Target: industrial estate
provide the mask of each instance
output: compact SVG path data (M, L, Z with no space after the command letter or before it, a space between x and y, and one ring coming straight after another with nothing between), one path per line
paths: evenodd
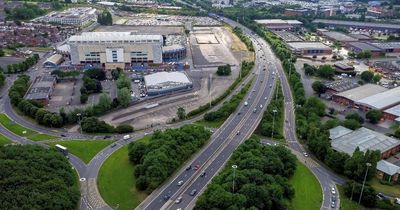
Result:
M0 188L0 209L78 209L82 210L107 209L175 209L266 209L283 210L374 209L393 210L400 209L400 22L400 0L367 1L363 0L188 0L47 1L0 1Z

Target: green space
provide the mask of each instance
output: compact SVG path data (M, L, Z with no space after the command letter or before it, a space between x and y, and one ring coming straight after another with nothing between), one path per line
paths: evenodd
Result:
M215 121L210 121L200 120L194 123L200 125L201 125L208 128L219 128L224 122L223 120Z
M314 175L306 166L299 162L297 162L297 168L292 178L291 176L290 182L295 190L295 194L291 204L293 210L319 210L321 206L322 200L322 192L320 184Z
M51 142L47 144L54 147L57 143L67 148L69 152L78 157L83 161L88 164L92 158L103 149L112 143L114 141L108 140L70 140L66 141L61 141Z
M117 206L119 210L129 210L133 209L137 206L146 198L147 194L136 189L136 179L134 175L135 168L133 164L129 161L128 151L128 147L125 146L120 149L112 154L104 163L100 169L98 179L98 185L99 191L102 197L110 206L114 208Z
M0 124L1 124L10 131L19 136L28 138L29 139L33 141L38 141L49 140L59 138L56 136L54 136L46 134L39 133L30 129L24 127L12 121L6 114L2 113L0 115Z
M6 144L11 143L11 140L4 136L5 135L0 134L0 146L2 146Z
M395 197L400 197L400 189L399 185L387 185L381 184L379 180L375 177L368 182L377 192L381 192L388 195Z
M345 196L344 190L342 186L338 185L337 184L337 188L339 192L340 198L340 208L343 210L353 210L357 209L359 210L363 210L368 209L364 207L360 205L359 206L357 202L351 200Z

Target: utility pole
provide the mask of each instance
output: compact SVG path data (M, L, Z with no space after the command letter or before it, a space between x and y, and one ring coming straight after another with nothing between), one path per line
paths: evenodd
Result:
M77 113L76 116L78 116L78 117L79 131L81 135L82 133L81 120L80 116L81 118L81 113Z
M363 182L360 195L359 199L358 204L360 204L362 197L363 192L365 183L366 181L367 176L369 167L371 166L371 163L366 163L367 168L366 171Z
M232 165L233 173L233 177L232 190L234 194L235 191L235 170L239 167L236 165Z
M275 113L278 111L276 109L272 110L273 112L273 119L272 132L271 131L272 135L271 133L271 138L273 141L274 129L274 125L275 117Z

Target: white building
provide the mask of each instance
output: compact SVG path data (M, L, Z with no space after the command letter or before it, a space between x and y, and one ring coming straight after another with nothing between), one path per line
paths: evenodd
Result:
M160 35L141 35L133 34L130 32L86 32L79 35L71 36L68 41L70 48L71 61L73 65L84 64L100 64L107 69L124 68L136 63L138 64L151 63L159 64L162 63L162 51L163 37Z
M55 11L48 14L42 17L35 19L36 21L43 22L60 24L65 25L69 25L82 26L89 23L93 21L97 21L96 9L89 7L79 7L75 8L71 8L60 12Z
M175 91L183 90L192 88L192 83L185 73L181 72L160 72L145 76L144 79L148 95L150 96L153 95L157 95L169 93Z

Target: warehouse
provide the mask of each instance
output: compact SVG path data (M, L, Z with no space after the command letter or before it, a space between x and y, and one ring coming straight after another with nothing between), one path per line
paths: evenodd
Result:
M349 42L351 43L347 43L346 47L351 51L357 54L362 52L365 51L369 51L372 53L372 57L376 57L381 56L384 52L382 49L375 46L371 44L363 42Z
M44 75L35 78L35 80L30 87L26 94L24 98L27 100L32 100L37 102L43 105L47 105L48 104L54 89L56 82L56 78L52 76Z
M370 44L378 48L380 48L383 52L388 53L400 53L400 42L374 42Z
M340 104L353 107L355 105L355 101L357 101L373 95L375 95L379 93L385 92L387 89L381 86L373 84L367 84L362 86L339 93L332 95L332 101L333 101Z
M290 32L284 31L274 31L274 33L284 41L287 42L302 42L303 40L294 34Z
M330 47L323 44L319 42L290 42L292 43L288 43L288 45L290 48L296 55L301 56L305 56L310 55L308 56L319 55L328 55L332 53L332 49Z
M324 83L327 88L327 94L332 95L345 91L358 87L359 87L359 84L351 80L345 79L341 80L338 80Z
M321 32L321 35L327 39L328 40L332 42L338 42L342 44L346 44L350 42L354 42L358 41L357 39L342 33L333 31L324 31L326 32Z
M383 111L383 115L384 119L388 120L397 121L395 122L400 122L400 105L396 105L396 106L390 108Z
M55 67L56 67L60 65L64 60L63 56L59 54L55 54L51 56L42 64L46 67L50 67L48 68Z
M370 109L374 109L383 110L388 109L397 105L400 104L400 87L397 87L384 92L373 95L362 99L355 102L356 106L357 104L361 110L365 111L369 111Z
M353 131L341 126L330 129L331 143L332 148L336 151L345 153L351 156L358 147L360 151L365 152L368 150L372 151L379 150L381 154L381 159L387 158L398 153L400 150L400 141L385 135L363 127Z
M176 91L191 89L192 87L192 83L186 74L182 72L158 72L144 77L145 84L147 91L147 95L152 96L166 94Z
M290 30L295 30L299 29L302 25L303 23L299 21L295 20L291 20L273 19L263 19L261 20L254 20L258 23L262 25L266 28L273 31Z
M162 53L163 37L160 35L141 35L133 34L130 32L86 32L79 35L71 36L68 41L71 53L71 61L73 65L97 64L106 69L115 69L118 67L123 69L128 68L134 64L139 63L139 64L150 63L158 64L162 63Z
M400 167L396 165L385 160L381 160L377 162L377 168L376 166L377 172L377 176L379 180L383 180L388 182L391 183L396 183L399 181L400 175Z
M367 22L347 21L333 20L321 19L317 19L312 22L317 24L319 23L323 24L327 27L343 27L357 29L366 29L384 31L398 33L400 32L400 25L398 24L391 24L381 23Z

